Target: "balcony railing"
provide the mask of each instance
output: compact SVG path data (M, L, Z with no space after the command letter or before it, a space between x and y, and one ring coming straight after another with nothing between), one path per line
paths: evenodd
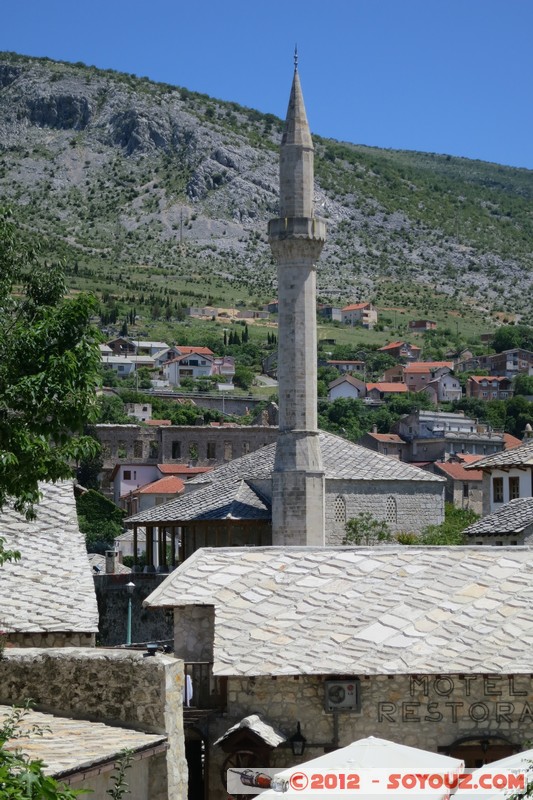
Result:
M185 662L184 667L185 679L183 703L185 708L208 709L225 709L227 700L227 678L213 675L213 662Z

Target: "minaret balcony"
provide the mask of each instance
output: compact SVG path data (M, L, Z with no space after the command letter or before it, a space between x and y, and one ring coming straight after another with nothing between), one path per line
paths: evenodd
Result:
M325 242L326 236L326 223L321 217L288 217L270 220L268 224L268 236L271 241L287 239L305 239L313 241Z

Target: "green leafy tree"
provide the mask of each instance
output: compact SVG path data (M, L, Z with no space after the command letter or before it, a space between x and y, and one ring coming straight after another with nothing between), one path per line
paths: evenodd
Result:
M85 294L66 299L63 271L59 266L41 264L37 251L23 243L9 213L0 211L0 398L0 508L11 496L17 509L30 517L39 498L38 481L63 479L71 476L70 463L98 452L94 439L82 435L84 426L96 411L95 386L99 372L98 334L90 325L91 316L98 310L95 299Z
M360 512L357 516L348 520L345 526L345 535L343 540L343 544L348 545L373 545L389 541L393 538L390 528L386 522L382 520L377 520L373 515L368 512Z
M87 545L91 552L103 551L112 545L115 538L123 533L122 521L126 513L120 509L110 500L98 492L92 489L76 498L76 503L80 530L85 536Z
M514 387L514 392L516 396L527 395L533 396L533 375L520 374L515 377L513 385Z
M436 525L428 526L422 533L417 543L425 545L461 545L465 544L465 539L463 531L480 517L469 509L463 509L457 508L451 503L447 503L445 507L445 521L440 525Z

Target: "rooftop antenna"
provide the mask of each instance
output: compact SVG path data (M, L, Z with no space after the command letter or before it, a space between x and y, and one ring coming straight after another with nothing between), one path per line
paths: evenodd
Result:
M294 63L295 71L299 70L298 69L298 55L297 44L295 44L294 57Z

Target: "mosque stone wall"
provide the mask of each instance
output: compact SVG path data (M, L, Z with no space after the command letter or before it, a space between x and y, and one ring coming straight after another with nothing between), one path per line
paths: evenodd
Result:
M444 482L406 481L337 481L327 480L326 485L326 501L325 505L326 527L326 545L334 546L341 544L345 533L344 525L346 521L362 512L367 512L377 519L386 521L393 533L402 532L420 532L429 525L438 525L444 521Z

